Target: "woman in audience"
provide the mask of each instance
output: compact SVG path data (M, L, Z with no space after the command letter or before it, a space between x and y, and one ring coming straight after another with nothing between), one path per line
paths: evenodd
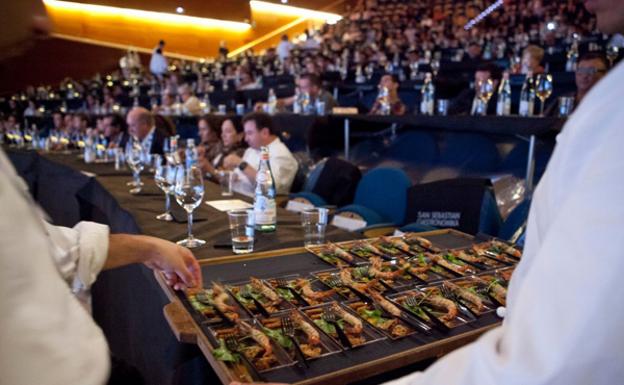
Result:
M200 157L199 164L202 169L206 174L213 179L218 179L218 170L222 168L225 157L231 154L242 156L245 150L243 129L238 119L228 117L221 123L221 151L212 158L205 157Z
M209 160L213 159L222 152L223 146L220 138L221 136L221 126L222 122L219 117L207 115L200 118L198 122L198 130L199 140L198 153L200 158L204 158Z
M379 85L379 89L387 88L388 92L389 115L404 115L407 109L401 100L398 94L399 81L395 75L389 74L382 75ZM368 114L371 115L381 115L385 114L383 106L383 101L378 97Z
M543 68L542 63L544 56L544 51L541 47L534 45L528 45L523 51L521 66L521 71L524 75L530 72L535 75L540 74L544 72L544 66Z

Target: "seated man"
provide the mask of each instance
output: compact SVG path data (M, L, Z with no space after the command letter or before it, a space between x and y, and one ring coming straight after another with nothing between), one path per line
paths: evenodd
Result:
M234 190L244 195L253 196L256 175L260 160L260 147L267 147L269 151L269 161L275 184L277 194L288 194L298 169L298 162L286 146L277 136L269 116L263 113L250 113L243 118L243 123L245 139L249 147L245 152L242 159L234 153L230 154L223 160L224 169L235 170L235 181L233 186Z
M301 76L297 81L297 86L301 94L309 93L310 99L310 103L314 104L318 100L319 100L325 103L325 111L329 112L338 105L337 101L333 98L332 94L322 88L322 84L319 75L307 73ZM295 102L296 95L290 96L292 97L282 98L277 100L277 107L279 111L287 107L291 107ZM264 109L264 103L259 103L255 105L258 112Z
M127 130L125 123L120 115L114 114L108 114L103 119L103 127L104 131L103 133L107 140L109 149L118 148L124 148L126 144L128 139L128 135Z
M390 115L404 115L406 111L406 107L401 100L398 95L399 81L395 74L384 74L381 78L378 86L380 90L385 87L388 91L388 100L390 107ZM379 115L383 114L382 102L378 96L369 113L369 115Z
M448 113L450 115L470 115L475 109L474 105L476 93L475 89L478 84L483 81L487 81L487 79L491 79L493 84L493 89L497 90L502 75L500 68L493 64L489 63L487 64L482 64L476 69L474 77L474 83L472 87L465 89L457 96L451 100ZM487 115L494 115L496 111L496 103L495 96L492 96L488 102L487 109Z
M150 154L158 154L162 155L164 152L164 142L168 134L163 130L158 130L156 127L154 117L150 111L142 107L135 107L128 112L126 120L129 134L135 139L140 141L144 149L148 150Z
M183 84L178 88L178 92L182 100L182 112L189 115L197 115L201 114L202 110L199 99L195 96L191 87L187 84Z
M586 95L597 82L605 76L609 68L607 60L604 55L597 53L588 53L580 57L575 74L576 92L564 96L574 97L574 102L573 107L578 106ZM557 116L559 112L558 98L552 98L545 111L545 116Z

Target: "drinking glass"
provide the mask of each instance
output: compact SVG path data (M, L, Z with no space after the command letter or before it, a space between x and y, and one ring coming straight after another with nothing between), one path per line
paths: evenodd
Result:
M437 112L439 116L446 116L448 115L448 111L449 101L448 99L439 99L437 102Z
M548 74L541 74L537 76L536 85L536 96L540 99L541 103L540 116L544 117L544 112L545 102L552 93L553 92L553 88L552 75Z
M481 100L482 104L482 108L480 110L480 115L487 115L487 109L488 103L494 92L494 88L493 83L491 79L487 79L485 80L479 80L476 85L476 89L477 97Z
M570 115L574 107L574 97L570 97L569 96L565 97L560 97L558 98L559 102L559 117L566 117Z
M233 172L229 170L221 170L223 171L219 171L219 176L221 188L222 189L221 194L223 196L233 196Z
M134 187L130 191L131 194L137 194L141 192L143 184L140 179L140 172L144 169L145 163L145 154L140 142L134 141L128 145L126 149L126 161L133 173L133 183L130 185Z
M167 163L163 164L162 158L158 158L161 160L155 163L155 174L154 176L156 185L165 193L165 212L157 216L156 219L164 221L172 221L173 219L170 210L170 196L173 192L175 181L176 167Z
M235 254L245 254L253 252L254 240L255 218L253 209L247 210L234 210L228 211L229 222L231 233L232 249Z
M174 194L177 202L188 213L188 235L186 239L176 242L180 245L188 248L192 248L204 245L206 241L193 237L192 230L193 212L200 204L204 195L204 184L201 169L196 166L192 166L188 168L180 165L176 167Z
M328 217L328 209L324 208L315 208L301 211L301 221L304 234L304 246L316 245L324 243L325 233Z

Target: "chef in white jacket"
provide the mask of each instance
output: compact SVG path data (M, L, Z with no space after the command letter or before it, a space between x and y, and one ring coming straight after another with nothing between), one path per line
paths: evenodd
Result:
M151 237L121 234L110 234L107 226L90 222L81 222L73 228L53 226L43 220L44 215L29 195L25 184L18 176L2 150L0 150L0 320L0 383L14 385L49 384L75 384L94 385L106 383L109 375L109 351L104 334L91 317L89 310L88 292L100 271L139 262L163 272L169 284L178 289L201 284L200 268L191 252L170 242Z
M557 145L546 171L535 192L529 216L524 256L517 268L509 286L507 315L502 326L491 331L475 342L444 357L423 373L416 373L394 381L392 385L438 384L443 385L603 385L621 383L624 379L624 307L622 303L624 292L624 178L624 67L622 62L595 86L570 119L557 139ZM586 0L587 9L597 14L599 29L606 33L624 32L624 0Z
M624 383L624 243L624 63L620 63L592 89L565 125L547 169L535 192L529 216L524 255L514 274L509 287L507 315L502 326L487 333L476 341L442 358L425 371L412 374L388 383L394 385L607 385ZM605 33L624 32L624 0L586 0L586 8L597 15L599 29Z

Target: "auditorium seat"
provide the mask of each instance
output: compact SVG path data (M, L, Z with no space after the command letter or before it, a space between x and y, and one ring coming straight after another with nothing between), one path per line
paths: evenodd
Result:
M354 198L356 188L361 178L361 172L356 166L349 162L338 158L333 157L324 159L311 168L301 192L290 194L290 199L300 198L306 200L316 206L342 206L351 203Z
M363 176L356 189L354 201L352 204L339 208L336 213L341 213L348 212L357 214L367 222L367 225L373 225L383 223L390 223L395 225L399 225L403 223L405 215L406 200L407 189L411 186L411 182L408 176L402 170L389 168L377 168L370 171Z

